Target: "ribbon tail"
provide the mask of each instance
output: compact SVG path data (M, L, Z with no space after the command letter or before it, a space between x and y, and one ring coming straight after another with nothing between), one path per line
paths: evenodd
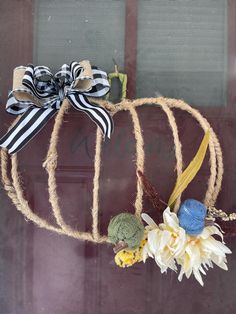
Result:
M87 97L81 94L77 93L72 93L67 96L67 97L75 109L79 110L85 113L89 116L91 120L95 122L97 126L101 129L103 133L106 137L110 138L113 131L114 126L113 124L113 120L108 111L101 107L97 105L90 103Z
M19 120L0 140L0 147L7 149L10 154L16 153L20 150L40 131L54 114L58 111L52 108L39 108L31 107L23 114Z

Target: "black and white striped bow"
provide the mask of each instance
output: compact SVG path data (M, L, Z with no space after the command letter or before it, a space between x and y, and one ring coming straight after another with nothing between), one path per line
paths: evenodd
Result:
M21 67L14 69L13 90L10 92L6 106L6 111L15 115L22 115L19 120L0 140L0 147L6 148L10 154L16 153L32 139L44 126L48 121L59 109L65 97L74 108L87 114L100 128L105 136L110 138L113 128L113 121L107 110L90 102L87 97L101 97L108 93L110 87L107 78L107 74L103 71L94 66L91 67L89 61L84 61L80 62L72 62L70 65L64 64L54 76L47 66L34 66L30 64L26 67Z

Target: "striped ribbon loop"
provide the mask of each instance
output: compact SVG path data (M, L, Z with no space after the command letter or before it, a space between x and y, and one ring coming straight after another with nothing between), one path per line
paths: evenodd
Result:
M13 81L13 89L9 94L6 106L6 111L14 115L22 115L18 121L0 140L0 147L7 149L10 154L16 153L21 149L44 127L51 117L53 117L60 108L64 99L67 99L74 108L87 114L97 125L102 131L105 137L110 138L113 131L113 122L112 118L107 110L90 102L87 97L101 97L107 94L110 88L106 73L96 67L90 65L89 61L85 60L80 62L73 62L69 65L63 64L60 69L54 76L48 67L44 66L35 66L30 64L26 67L19 67L14 70Z

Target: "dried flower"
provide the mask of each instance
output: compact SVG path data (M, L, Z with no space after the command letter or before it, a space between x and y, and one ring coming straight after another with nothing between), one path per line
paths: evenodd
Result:
M169 268L177 272L177 265L182 266L178 278L181 282L184 273L188 279L192 273L198 282L203 285L201 274L206 274L205 270L209 267L213 267L213 263L225 270L227 270L227 264L226 255L231 253L230 249L224 244L222 232L218 225L209 226L204 228L203 232L197 236L191 236L187 234L184 229L179 226L179 221L177 215L169 210L171 209L167 207L163 214L163 218L164 222L158 225L146 214L142 214L143 220L147 223L146 230L148 239L142 251L143 261L145 261L148 256L154 258L162 273L165 272ZM221 239L221 241L215 239L212 235L218 235Z
M157 264L160 268L162 273L166 271L169 268L177 272L175 257L179 256L183 253L184 247L186 240L186 235L185 230L180 227L177 215L171 212L169 207L163 212L163 218L164 222L158 225L154 222L150 216L146 214L142 214L142 218L148 225L146 229L148 233L148 240L143 250L143 261L145 262L148 256L154 258Z
M176 258L177 262L181 267L180 273L178 278L181 282L184 273L188 279L192 273L195 277L198 282L203 286L203 282L201 274L207 275L206 274L205 270L208 270L208 267L213 268L213 263L225 270L228 270L227 263L226 254L230 254L231 250L224 244L223 239L223 235L219 228L218 228L216 224L213 226L205 227L202 233L198 236L194 237L187 235L185 246L184 254ZM215 239L212 235L217 235L221 237L221 241Z
M146 235L145 235L138 248L134 250L125 249L118 252L115 256L115 261L118 266L123 268L132 266L133 265L138 262L141 262L142 260L142 252L143 248L147 241L147 239Z

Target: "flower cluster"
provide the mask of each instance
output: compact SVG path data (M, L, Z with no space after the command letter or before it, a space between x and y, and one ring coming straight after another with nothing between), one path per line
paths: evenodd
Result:
M142 214L142 218L147 224L146 228L147 236L147 241L142 252L143 261L145 262L148 257L154 258L162 273L167 271L168 268L178 272L178 264L180 267L180 272L178 278L181 282L184 273L188 279L193 274L198 282L203 286L203 282L201 274L206 274L206 269L213 267L213 263L225 270L227 270L227 265L226 255L231 253L230 249L224 244L222 232L216 223L212 226L205 227L203 231L198 236L190 236L179 224L179 220L176 214L170 211L169 207L163 212L163 223L157 225L150 216L146 214ZM212 235L217 235L220 237L221 241L215 239Z

